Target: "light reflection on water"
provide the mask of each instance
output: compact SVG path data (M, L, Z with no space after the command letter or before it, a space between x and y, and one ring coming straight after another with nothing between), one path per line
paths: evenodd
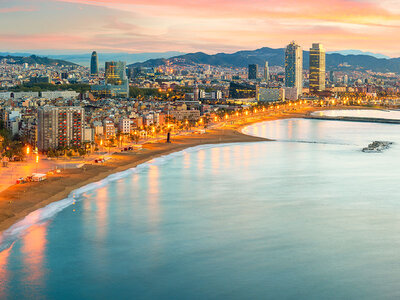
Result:
M171 159L151 164L140 171L83 195L78 201L58 214L53 220L34 226L10 248L0 253L0 298L20 299L31 295L54 299L132 298L147 299L226 299L270 298L343 299L395 299L400 297L398 285L400 278L400 203L398 199L400 127L395 125L337 122L291 119L258 124L247 128L246 132L276 139L276 142L224 145L192 152L186 151ZM381 154L363 154L360 149L373 140L389 140L395 142L392 148Z

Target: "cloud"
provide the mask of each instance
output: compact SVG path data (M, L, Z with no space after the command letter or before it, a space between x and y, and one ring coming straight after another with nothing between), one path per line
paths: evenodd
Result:
M26 12L30 12L38 10L36 9L38 8L31 7L13 6L14 7L10 7L0 8L0 13L9 13Z
M0 40L2 46L25 49L68 49L124 51L134 52L179 50L180 51L231 52L241 49L253 49L264 46L283 47L288 41L295 39L306 48L314 41L323 42L328 50L357 49L368 51L377 51L392 55L400 55L400 42L392 37L399 35L400 17L400 9L391 9L400 4L400 0L295 0L124 0L37 0L38 10L29 14L24 14L24 18L17 18L18 11L3 14L0 20ZM32 1L27 0L14 0L14 7L26 8ZM1 8L0 0L0 12L13 9L11 7Z

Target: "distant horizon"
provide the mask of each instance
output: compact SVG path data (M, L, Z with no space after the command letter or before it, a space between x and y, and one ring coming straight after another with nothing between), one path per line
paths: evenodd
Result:
M154 51L140 52L118 51L111 51L109 52L95 49L86 51L87 50L70 50L72 51L43 49L39 50L0 50L0 53L21 54L29 54L43 56L57 56L90 55L94 50L99 54L108 55L119 54L134 55L157 54L164 54L171 53L179 55L184 55L184 54L200 52L210 55L214 55L219 53L223 53L230 54L235 53L239 51L254 51L263 48L279 49L283 49L285 47L277 47L277 48L266 46L252 49L241 49L233 51L219 52L214 53L212 52L203 51L185 52L176 50L166 51ZM373 56L379 58L385 58L389 59L398 57L393 57L380 53L376 53L368 50L350 49L332 50L326 49L328 54L336 53L344 55L368 55ZM310 49L301 45L304 51L308 51Z

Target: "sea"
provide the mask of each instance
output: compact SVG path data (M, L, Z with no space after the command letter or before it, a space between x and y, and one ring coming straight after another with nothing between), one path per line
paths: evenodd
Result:
M275 141L199 146L158 158L74 191L69 197L32 213L0 235L0 299L400 299L400 125L303 119L285 119L254 124L243 129L246 134L270 138ZM330 111L329 115L355 116L400 118L400 111ZM360 150L373 141L391 141L391 147L381 153L365 153Z

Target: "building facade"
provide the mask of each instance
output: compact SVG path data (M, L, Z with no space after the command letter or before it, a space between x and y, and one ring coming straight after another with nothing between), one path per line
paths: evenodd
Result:
M38 109L37 145L39 150L44 151L61 148L70 147L78 147L82 146L85 115L84 109L80 107L53 107L49 106Z
M230 81L229 92L229 98L234 99L256 98L256 86L254 85L244 83L240 83L232 81L231 83Z
M126 62L118 61L105 62L105 84L99 85L92 85L91 90L94 95L101 97L121 97L125 98L129 97L129 82L126 73Z
M249 64L248 69L248 79L251 80L255 80L257 79L258 71L258 65L256 64Z
M314 43L310 49L309 62L310 66L309 79L310 92L319 92L325 90L325 86L326 58L325 50L322 45L318 43Z
M303 84L303 57L302 48L293 41L285 48L285 87L297 87L297 94L300 95L302 94Z
M259 87L257 91L257 101L260 102L279 102L284 100L285 98L285 90L282 88L269 88Z

